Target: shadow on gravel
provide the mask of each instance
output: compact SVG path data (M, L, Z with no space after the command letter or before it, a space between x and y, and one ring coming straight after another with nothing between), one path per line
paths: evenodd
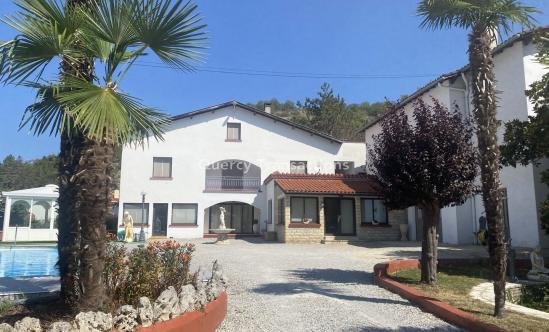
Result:
M302 281L290 281L283 283L272 283L264 284L252 290L259 294L281 295L292 295L310 293L335 298L340 300L355 301L361 301L373 303L396 304L410 305L407 301L359 296L343 293L329 285L338 284L354 285L365 284L372 284L372 273L362 271L350 270L328 269L302 269L289 271L291 276Z
M415 332L432 331L443 332L450 331L454 332L456 331L460 331L460 329L453 327L448 327L444 328L440 327L432 328L422 328L412 327L400 326L393 329L384 328L370 327L365 327L358 330L354 328L353 329L345 330L343 331L350 332L358 332L356 331L365 332L381 332L396 331L403 332L401 331L410 332Z
M357 270L325 269L300 269L289 271L290 275L297 278L308 281L316 281L333 283L352 284L373 284L373 273Z

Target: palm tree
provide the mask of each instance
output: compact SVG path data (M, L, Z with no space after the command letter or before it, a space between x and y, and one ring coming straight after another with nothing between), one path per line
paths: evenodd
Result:
M488 227L488 237L490 260L495 296L495 316L502 316L505 302L506 246L504 232L504 223L500 192L499 163L499 151L497 137L498 126L494 68L491 46L497 37L497 31L509 32L513 23L517 23L530 28L534 21L531 15L537 12L535 8L523 5L520 1L514 0L421 0L417 10L419 16L423 17L422 27L434 29L441 29L453 27L458 27L470 30L469 37L469 56L473 94L473 113L476 121L478 144L480 155L481 178L483 198Z
M72 187L75 200L75 219L65 219L65 244L80 247L79 255L65 255L80 262L61 264L61 273L74 273L76 264L78 273L67 278L78 280L78 303L81 310L98 310L103 306L105 297L102 277L106 235L105 222L110 210L110 190L112 161L115 145L130 144L145 144L149 138L162 139L163 130L169 119L157 110L144 106L135 98L118 89L125 76L137 59L144 57L149 50L165 63L177 69L191 70L193 62L202 58L198 50L204 47L204 27L193 3L167 0L73 0L72 5L64 8L60 0L14 0L21 11L6 19L6 23L18 32L18 36L0 48L0 73L4 82L21 84L37 89L37 101L26 109L22 125L28 125L35 134L61 134L63 145L68 157L67 167L60 167ZM44 69L55 60L61 61L63 76L44 82ZM60 206L60 217L69 215L63 208L67 206ZM101 68L102 78L94 74L94 68Z

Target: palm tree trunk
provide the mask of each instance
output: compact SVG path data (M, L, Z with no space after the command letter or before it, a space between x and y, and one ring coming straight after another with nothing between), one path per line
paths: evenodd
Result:
M79 204L78 211L81 227L80 287L81 295L79 301L79 308L84 311L91 310L95 311L103 309L106 297L103 277L106 241L106 221L111 210L111 203L112 165L114 154L114 148L112 144L90 139L85 139L82 153L81 166L82 173L78 176L78 185L79 191L77 196Z
M476 26L469 37L469 58L471 66L474 114L477 126L477 134L480 157L480 164L483 199L486 214L488 229L488 243L495 297L495 316L502 316L505 304L506 260L506 245L504 231L504 223L500 195L499 162L499 150L497 138L498 122L496 116L497 112L494 67L491 49L492 34L483 26Z
M438 243L438 238L437 229L440 216L440 208L436 202L431 204L427 204L422 207L423 218L424 222L423 229L422 250L421 255L421 282L428 284L435 284L437 280Z
M80 230L79 221L76 215L76 193L75 176L78 172L78 168L80 159L80 149L83 138L80 133L75 133L71 136L67 131L61 134L61 139L58 170L59 174L58 220L58 249L59 259L58 264L60 275L60 282L61 286L60 295L69 308L74 308L78 298L78 289L77 285L79 264Z
M61 134L59 161L59 168L58 229L58 247L59 259L58 263L60 275L61 290L60 295L63 302L67 304L69 308L74 308L80 297L79 287L78 287L80 256L80 222L78 214L78 202L77 195L78 191L77 180L80 173L80 164L83 145L85 139L83 134L74 126L68 125ZM77 76L91 81L93 77L93 64L85 59L76 60L65 58L60 65L60 76ZM91 0L67 0L67 11L75 6L91 2Z

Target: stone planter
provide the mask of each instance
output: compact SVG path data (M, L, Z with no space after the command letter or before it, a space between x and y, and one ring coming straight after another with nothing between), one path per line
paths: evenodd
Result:
M203 311L195 311L186 313L164 322L159 322L149 327L138 327L136 331L141 332L175 332L179 331L214 332L219 326L225 318L227 311L227 296L226 292L222 292L219 297L206 305Z

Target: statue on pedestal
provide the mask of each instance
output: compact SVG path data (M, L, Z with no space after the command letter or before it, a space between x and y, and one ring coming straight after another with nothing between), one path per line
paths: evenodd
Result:
M131 215L130 215L128 211L124 212L123 222L125 231L125 235L124 240L126 242L133 242L134 238L133 219Z
M220 215L220 222L219 229L226 229L225 221L225 217L226 209L223 207L219 207Z
M536 246L530 254L530 258L532 266L532 269L528 272L527 277L529 280L540 281L549 281L549 269L546 268L544 264L544 259L541 253L541 246Z

